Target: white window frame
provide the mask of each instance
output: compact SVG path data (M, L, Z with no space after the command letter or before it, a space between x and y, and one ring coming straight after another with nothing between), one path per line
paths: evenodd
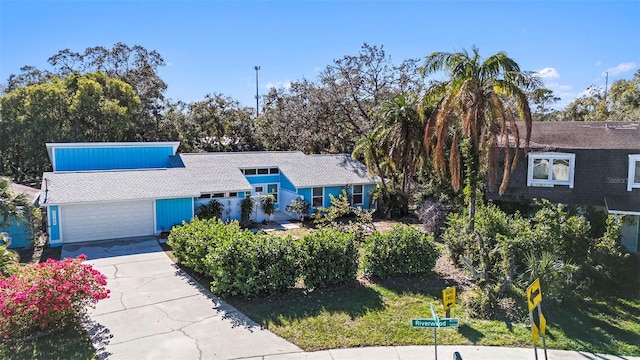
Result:
M352 185L351 192L352 190L352 194L353 204L351 205L363 205L364 203L364 185L357 184L359 185ZM360 202L356 202L355 200L355 196L360 194L361 200ZM356 186L359 186L361 190L360 192L356 192L355 190Z
M527 186L553 187L556 186L567 186L570 188L574 188L575 160L575 154L569 153L528 153L528 160ZM569 160L569 169L568 180L552 180L553 172L553 160L558 160L556 159ZM549 161L550 169L547 179L533 179L534 160L545 159Z
M634 182L636 174L635 172L636 168L636 163L640 161L640 154L629 154L628 172L627 187L627 191L632 191L633 188L640 188L640 183L636 182Z
M311 201L312 207L316 207L315 208L319 207L323 207L324 203L324 188L322 187L313 187L315 188L311 188ZM314 189L318 189L317 188L321 189L322 193L320 196L314 196ZM314 204L314 199L319 197L321 201L320 206L316 206L312 204Z

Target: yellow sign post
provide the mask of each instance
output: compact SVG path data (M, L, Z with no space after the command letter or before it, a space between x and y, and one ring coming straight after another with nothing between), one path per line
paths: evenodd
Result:
M456 303L456 288L457 287L453 286L452 287L448 287L442 290L442 302L445 312L446 310L446 316L444 317L450 317L450 310Z
M538 359L536 346L539 333L541 335L543 344L545 359L547 359L546 342L545 338L546 324L546 320L541 311L540 303L542 299L542 294L539 277L528 287L526 293L532 332L532 338L536 360Z

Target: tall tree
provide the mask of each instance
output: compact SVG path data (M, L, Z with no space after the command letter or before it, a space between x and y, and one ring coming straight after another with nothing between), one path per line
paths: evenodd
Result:
M265 98L264 112L258 119L258 129L264 148L271 149L290 150L295 149L307 152L350 153L357 140L374 129L380 105L404 92L418 92L423 84L417 70L417 60L407 60L395 66L382 47L364 44L357 55L348 55L336 60L321 71L315 82L305 79L292 83L288 89L280 89L269 93ZM288 137L283 137L283 130Z
M490 187L496 183L498 168L497 147L500 146L504 154L504 166L499 192L503 193L508 183L510 173L517 163L520 144L520 134L515 120L523 120L525 132L524 143L527 148L530 136L532 118L527 96L528 93L541 85L541 81L531 73L521 71L519 65L503 51L484 59L480 56L478 48L472 47L472 53L465 51L455 53L435 52L427 57L422 71L425 75L443 71L447 73L449 79L431 87L425 99L426 104L431 105L435 99L435 107L427 119L425 128L424 143L428 155L432 156L435 170L440 175L446 170L446 157L447 141L451 141L449 156L449 171L453 187L457 192L460 188L461 172L461 162L465 159L467 166L466 180L469 193L469 215L472 220L469 231L473 230L475 214L475 208L481 164L487 165ZM513 102L515 109L508 107L507 98ZM513 145L515 152L510 151Z
M11 175L16 182L22 182L26 179L38 179L49 167L48 158L44 144L48 142L115 141L134 140L126 137L134 125L132 118L140 102L134 90L129 84L98 72L81 75L73 73L63 79L55 77L48 82L17 87L0 97L0 133L6 141L0 141L0 160L5 174Z
M622 79L615 81L607 92L603 89L592 86L587 89L586 95L576 99L566 107L563 113L564 119L571 121L637 121L640 117L640 70L637 70L632 79L628 80Z
M401 189L407 196L408 185L417 168L423 159L424 149L423 141L424 137L424 124L418 110L418 98L416 94L408 93L404 93L381 104L378 123L374 130L379 140L379 145L394 163L396 168L400 170L402 175L402 182Z

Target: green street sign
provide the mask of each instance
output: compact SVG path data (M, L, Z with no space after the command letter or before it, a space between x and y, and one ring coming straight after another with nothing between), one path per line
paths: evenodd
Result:
M436 321L436 319L412 319L411 321L412 327L421 328L457 328L459 325L459 318L441 318Z

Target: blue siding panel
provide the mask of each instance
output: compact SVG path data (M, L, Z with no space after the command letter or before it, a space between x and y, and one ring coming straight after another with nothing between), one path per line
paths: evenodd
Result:
M363 207L367 209L375 208L375 204L371 204L371 193L375 190L376 186L375 184L371 185L364 185L363 188Z
M193 198L181 198L177 199L160 199L156 200L156 232L170 231L173 226L179 225L184 221L188 222L192 219L194 207Z
M11 238L11 244L9 248L22 248L29 247L31 238L28 227L23 221L13 219L8 222L6 227L0 227L0 232L4 232L8 233Z
M274 174L272 175L253 175L245 176L248 182L253 185L254 184L275 183L279 183L280 181L280 175L278 174Z
M78 171L101 170L132 169L163 168L170 167L170 163L169 156L174 155L172 146L110 147L101 147L91 148L89 143L86 148L54 148L54 171Z
M329 196L330 194L337 198L341 193L344 188L343 186L338 186L336 187L325 187L324 190L324 207L328 207L331 206L331 200Z
M311 204L312 202L312 189L310 188L304 188L300 189L296 192L300 195L303 196L304 199Z
M55 241L60 239L60 216L58 206L49 206L47 210L48 216L49 239Z
M282 173L280 175L280 180L281 188L284 190L286 190L294 192L296 191L295 187L289 179Z

